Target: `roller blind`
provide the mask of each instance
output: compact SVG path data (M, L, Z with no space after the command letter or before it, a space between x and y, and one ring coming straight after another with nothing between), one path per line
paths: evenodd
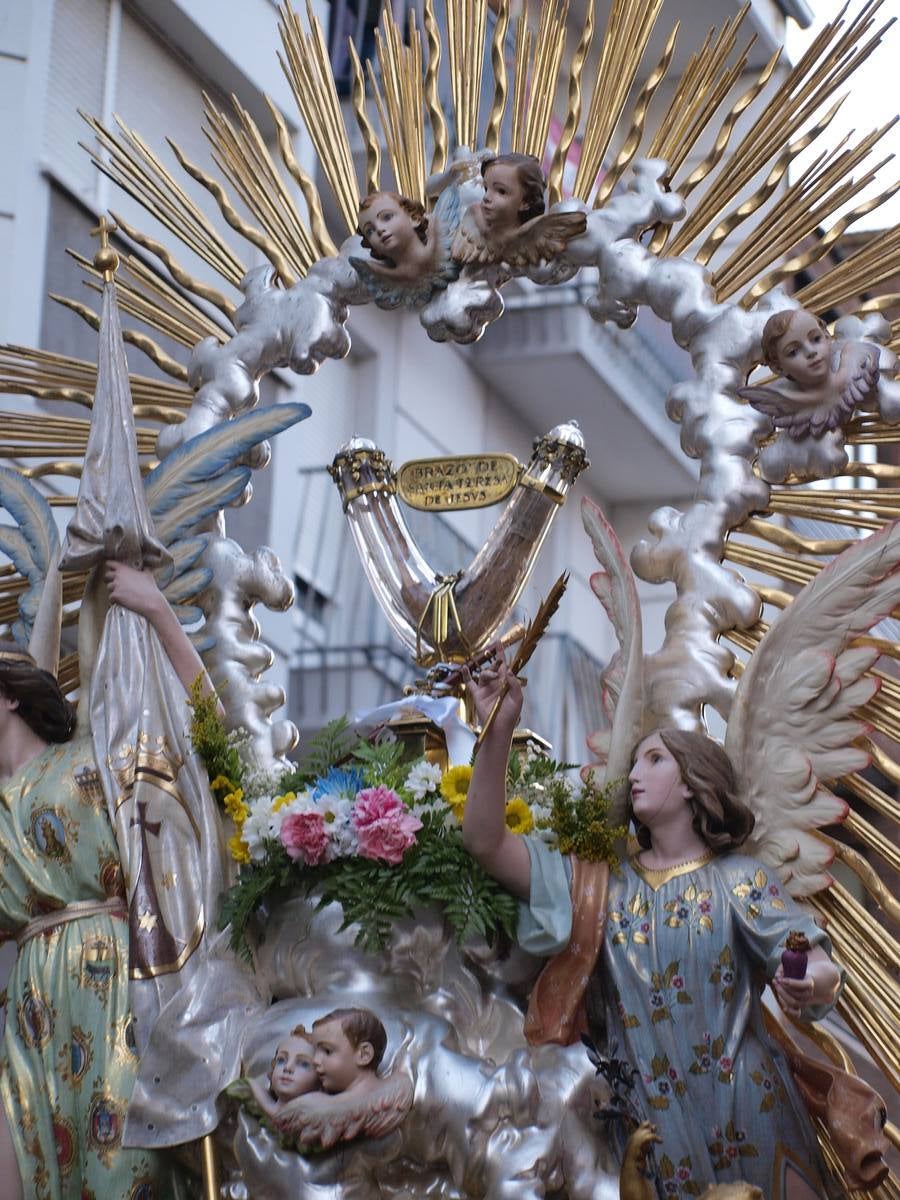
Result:
M84 199L90 200L95 196L97 174L87 155L77 144L90 136L86 124L78 115L79 108L99 117L102 112L109 10L108 0L56 0L53 10L44 149L49 162Z

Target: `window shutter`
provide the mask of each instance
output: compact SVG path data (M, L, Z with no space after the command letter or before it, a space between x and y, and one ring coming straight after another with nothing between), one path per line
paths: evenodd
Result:
M109 7L108 0L56 0L53 10L53 18L44 149L51 167L58 170L67 183L75 188L83 199L92 200L96 190L96 169L78 143L92 138L89 129L78 113L79 108L94 116L102 116Z

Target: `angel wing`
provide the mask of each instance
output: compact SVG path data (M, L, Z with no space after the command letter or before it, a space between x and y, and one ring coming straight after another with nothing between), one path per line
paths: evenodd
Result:
M145 496L159 537L172 556L175 565L168 578L160 581L164 593L183 623L192 624L200 620L202 612L190 603L212 582L212 571L196 564L206 546L207 538L194 532L225 506L237 499L250 481L252 473L249 467L237 464L257 445L310 415L310 407L301 403L286 403L255 409L189 439L169 455L145 479Z
M587 226L586 214L579 212L552 212L525 223L508 241L504 242L501 255L502 261L515 268L534 266L551 259L564 252L568 242L585 233Z
M820 437L828 431L843 427L852 417L857 401L847 386L841 393L836 393L825 402L814 405L803 405L770 386L757 386L738 388L738 395L749 402L752 407L770 418L775 428L783 430L794 440L802 440L808 437Z
M60 538L50 505L33 484L21 474L9 468L0 468L0 507L6 509L16 526L0 526L0 549L7 554L17 572L26 579L28 587L17 597L18 618L12 625L13 636L23 647L29 645L49 575L54 574L59 555ZM59 610L55 614L57 650ZM54 631L48 630L50 637L54 636Z
M844 406L849 406L848 420L855 407L863 403L867 397L877 388L880 376L877 349L859 342L849 342L842 347L838 372L841 386L841 401Z
M868 767L869 755L853 743L870 729L855 713L877 693L880 681L866 674L878 658L878 650L850 644L893 610L900 599L900 523L895 522L851 547L829 563L772 624L740 678L728 723L725 746L744 788L744 797L757 819L749 850L779 873L789 892L798 897L809 896L833 883L827 869L834 853L816 829L845 820L849 807L828 790L825 783Z
M359 1094L351 1092L344 1094L310 1093L288 1103L283 1114L274 1119L280 1132L305 1147L316 1146L326 1149L359 1136L381 1137L399 1125L411 1107L413 1095L412 1082L405 1074L396 1071L379 1081L373 1090Z
M606 766L606 782L627 776L633 750L641 735L643 708L643 659L641 614L635 579L618 538L598 507L585 497L582 501L582 520L602 569L591 576L591 587L603 606L614 628L620 648L603 673L602 686L602 704L611 724L610 731L598 731L588 737L588 746ZM610 812L611 824L624 822L624 793L621 812Z

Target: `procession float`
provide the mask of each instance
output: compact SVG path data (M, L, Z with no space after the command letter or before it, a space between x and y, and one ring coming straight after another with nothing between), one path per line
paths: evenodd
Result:
M20 948L7 990L0 1164L29 1200L436 1197L498 1200L900 1196L888 1161L900 1138L888 1111L900 1080L896 870L900 635L900 468L857 451L900 441L898 229L884 231L835 264L828 251L898 186L861 200L877 173L884 125L790 169L819 140L887 29L879 0L845 8L792 66L775 54L741 94L743 12L706 38L661 104L678 28L655 63L645 61L662 0L615 0L602 29L590 2L571 52L563 0L511 21L507 0L425 0L423 29L382 14L372 62L352 54L352 104L341 108L317 16L280 7L280 60L319 163L317 179L298 162L283 115L270 103L277 153L246 109L206 106L215 177L170 144L180 175L134 129L86 115L94 164L170 231L165 245L111 210L82 269L103 307L65 301L99 333L96 364L14 345L0 352L1 389L43 401L41 411L4 411L0 607L8 632L0 647L0 931ZM252 608L288 609L293 589L274 552L229 538L229 514L270 459L269 441L311 415L305 402L259 405L261 380L276 368L306 376L348 354L355 306L412 311L433 341L471 344L504 315L503 286L518 279L548 289L579 277L591 319L628 330L646 307L690 356L691 373L665 401L700 478L690 506L658 508L629 560L598 506L583 500L584 556L597 560L591 586L620 645L603 672L603 725L589 737L580 772L519 721L522 670L565 596L564 574L526 624L514 623L514 608L591 451L576 423L552 418L526 464L503 451L401 464L363 435L337 448L331 471L364 574L411 666L408 693L353 723L335 722L299 749ZM415 542L405 512L502 506L482 548L450 573L437 570ZM662 646L645 654L636 578L675 587ZM240 304L181 265L179 242L244 295ZM147 333L121 327L122 312L182 344L179 361ZM165 381L128 372L125 342L154 361ZM209 193L235 237L223 238L191 196ZM45 481L77 476L70 507L50 502ZM547 169L543 167L553 112L566 114ZM54 401L83 404L90 419L53 414ZM577 139L577 170L564 195L563 175ZM366 152L358 174L348 119Z

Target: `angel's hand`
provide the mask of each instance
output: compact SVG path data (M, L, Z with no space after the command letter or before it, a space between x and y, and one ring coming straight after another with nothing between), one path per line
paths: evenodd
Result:
M815 988L813 980L808 976L803 979L784 978L783 968L779 966L772 981L772 989L780 1005L789 1016L796 1017L813 1002Z
M816 946L809 952L806 976L801 980L784 978L783 968L779 966L772 981L772 988L780 1005L789 1016L798 1017L809 1007L833 1003L837 995L841 977L839 970L821 947Z
M119 605L152 621L166 603L157 585L152 573L136 569L125 563L117 561L108 561L104 568L104 578L108 589L110 602Z
M264 1088L257 1079L250 1079L249 1082L250 1089L254 1099L261 1109L270 1117L275 1115L278 1110L277 1104L273 1099L267 1088Z
M495 718L495 726L515 728L522 711L523 701L523 683L510 669L501 650L494 659L485 664L472 675L466 668L463 675L468 693L472 700L479 723L484 725L499 696L503 695L500 707Z

